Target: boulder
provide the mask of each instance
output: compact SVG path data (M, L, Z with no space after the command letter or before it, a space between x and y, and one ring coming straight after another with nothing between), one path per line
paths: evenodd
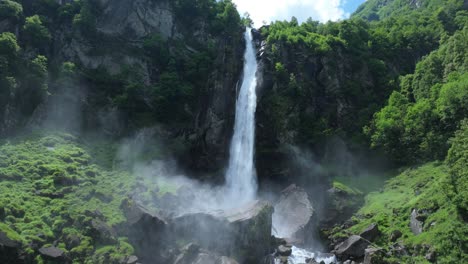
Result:
M364 259L363 264L371 264L382 263L382 260L384 255L382 249L375 248L371 247L365 249L365 255Z
M272 222L275 235L276 236L296 240L300 240L304 241L304 235L310 227L313 221L311 221L314 214L314 210L308 196L305 190L295 185L292 185L281 192L281 196L276 206L275 204Z
M397 239L398 239L402 236L402 232L399 230L395 230L391 232L390 237L390 241L393 242L397 241Z
M44 258L44 259L53 261L57 261L61 263L68 263L71 261L67 261L67 258L64 251L56 247L52 246L52 247L41 248L40 247L39 252Z
M18 262L19 252L21 247L21 243L10 238L6 233L2 232L0 232L0 263L16 263Z
M373 223L363 231L361 232L360 236L365 239L373 242L375 239L379 237L381 233L377 225L378 224Z
M411 213L410 220L410 228L413 233L413 234L418 235L421 233L422 233L423 227L423 222L418 220L419 216L418 211L415 209L413 209Z
M238 264L238 262L231 258L224 256L220 256L212 252L202 249L197 245L193 243L190 243L183 248L181 252L176 258L173 264Z
M168 263L172 256L167 253L173 246L174 241L166 239L168 236L168 225L167 221L155 212L150 212L148 209L131 199L126 199L122 202L121 207L127 219L126 223L119 230L123 235L128 237L130 243L134 246L136 255L138 255L143 263L153 263L157 262L162 263Z
M331 252L336 255L338 259L345 260L349 258L354 258L356 259L364 257L365 253L365 250L370 243L370 242L357 235L352 235L352 236L348 238L348 239L336 246L334 250Z
M220 210L209 212L204 212L184 214L173 218L171 222L171 229L173 236L186 241L194 241L204 248L222 255L233 256L238 257L242 263L259 263L262 258L270 253L271 225L272 227L271 219L273 208L269 203L262 201L255 201L238 208L224 211Z
M98 219L93 219L90 224L91 226L91 230L92 234L91 235L98 241L104 244L111 244L116 242L116 232L105 222Z
M126 264L136 264L138 261L138 257L133 255L131 256L129 256L126 261Z
M280 256L290 256L292 254L292 250L291 246L281 245L279 246L277 251Z

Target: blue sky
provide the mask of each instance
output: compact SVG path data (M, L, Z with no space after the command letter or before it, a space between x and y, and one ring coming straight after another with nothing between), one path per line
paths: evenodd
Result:
M344 2L343 7L346 12L350 14L354 12L361 4L365 2L365 0L348 0Z
M254 21L256 28L262 25L264 20L266 23L276 20L289 20L293 15L301 22L305 21L307 18L311 17L315 20L326 22L330 20L334 21L347 18L350 14L356 10L358 6L366 0L233 0L241 13L248 12Z

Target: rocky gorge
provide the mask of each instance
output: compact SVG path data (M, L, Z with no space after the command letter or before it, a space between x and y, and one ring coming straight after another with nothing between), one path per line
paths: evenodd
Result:
M172 263L176 264L463 263L467 260L467 121L467 1L427 1L368 0L347 20L323 23L310 19L301 23L294 17L289 21L277 21L251 30L252 22L247 14L241 17L233 1L195 0L78 0L0 0L0 263Z

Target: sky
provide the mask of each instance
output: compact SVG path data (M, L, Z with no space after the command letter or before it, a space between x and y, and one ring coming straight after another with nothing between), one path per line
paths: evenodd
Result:
M326 22L330 20L335 21L342 19L348 18L350 14L354 12L360 4L366 1L364 0L233 0L236 4L240 13L243 14L247 11L254 22L254 27L259 27L263 25L263 21L270 22L276 20L290 20L292 16L295 16L299 22L304 22L310 17L321 22Z

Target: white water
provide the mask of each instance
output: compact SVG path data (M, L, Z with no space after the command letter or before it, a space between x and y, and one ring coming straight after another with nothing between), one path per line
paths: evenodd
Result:
M246 48L244 56L243 82L238 95L236 103L236 110L234 132L230 148L230 156L229 165L226 174L226 201L230 204L236 206L254 200L256 196L257 188L256 173L254 165L254 147L255 127L256 95L257 77L256 79L257 68L256 53L253 45L251 29L247 28L245 34Z
M323 261L326 264L332 264L337 263L336 257L332 255L326 254L327 255L322 255L319 253L313 253L304 249L298 248L294 246L292 248L292 254L288 259L288 263L291 264L305 264L307 259L315 259L315 261L319 263ZM276 261L277 264L280 261Z

